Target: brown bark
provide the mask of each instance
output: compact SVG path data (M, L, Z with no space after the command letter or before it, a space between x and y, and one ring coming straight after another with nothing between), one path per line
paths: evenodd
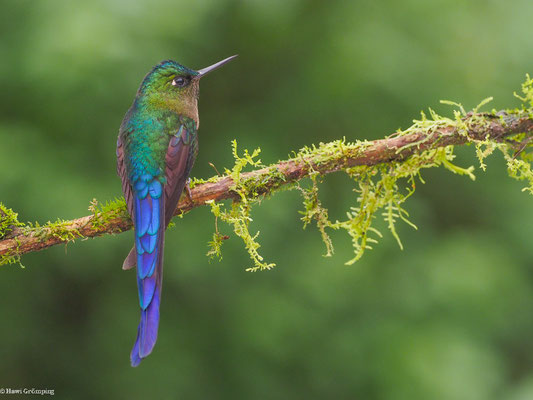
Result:
M468 137L453 125L441 127L429 133L423 130L399 136L392 135L384 139L367 142L361 145L347 146L338 154L332 154L326 158L315 155L283 161L277 164L250 172L241 174L241 181L255 180L262 183L254 193L247 193L248 197L261 196L282 185L292 183L308 176L313 170L324 175L358 165L373 165L395 161L401 161L416 153L432 148L464 144L471 140L483 140L489 137L495 141L502 142L506 137L519 133L533 134L533 118L525 113L511 113L499 112L497 116L486 114L469 114L463 119L468 129ZM20 255L70 241L49 232L15 227L4 239L0 240L0 255ZM232 190L234 183L231 177L225 176L216 182L200 184L191 190L192 203L185 195L179 202L175 214L186 212L211 200L218 201L226 199L238 200L239 195ZM125 216L112 218L97 228L93 225L94 215L68 221L63 228L73 233L71 238L88 238L110 233L119 233L133 228L129 217ZM272 174L273 168L277 169L278 174Z

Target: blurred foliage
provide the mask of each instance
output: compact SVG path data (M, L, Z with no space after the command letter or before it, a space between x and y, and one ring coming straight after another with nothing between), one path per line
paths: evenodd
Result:
M437 170L425 171L423 184L405 207L419 230L398 226L405 250L401 252L391 235L353 267L343 265L353 252L348 238L333 232L336 256L327 259L317 229L301 230L299 193L283 191L255 208L251 229L261 231L262 256L278 265L270 271L253 274L243 271L250 261L239 240L228 229L222 262L210 262L205 255L214 227L209 207L197 209L178 221L167 237L163 304L159 340L153 354L136 369L129 367L128 356L135 337L138 315L135 275L120 268L131 245L130 233L86 241L24 256L25 269L7 265L1 268L0 387L54 388L59 398L219 398L510 399L519 400L533 398L533 250L532 197L520 191L523 185L508 178L503 159L494 156L475 182ZM520 102L511 95L531 69L532 44L529 29L533 8L531 1L338 1L224 0L127 2L123 0L96 0L91 2L4 0L0 20L0 201L17 212L21 221L45 221L86 215L90 199L112 199L120 195L120 183L115 174L115 146L118 127L144 74L159 60L171 58L197 69L237 52L241 57L202 82L200 152L192 175L203 178L213 175L212 163L220 170L233 164L230 143L235 137L243 148L261 147L264 164L288 157L289 152L321 140L379 138L409 124L427 106L443 112L439 99L455 99L472 108L483 98L494 95L493 108L516 107ZM333 175L320 184L320 199L332 220L339 218L355 199L348 176ZM471 149L457 149L460 165L477 164Z

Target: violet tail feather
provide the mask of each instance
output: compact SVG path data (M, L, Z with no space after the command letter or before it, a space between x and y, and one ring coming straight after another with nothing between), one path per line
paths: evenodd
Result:
M130 356L131 365L135 367L146 357L151 353L157 340L160 312L163 249L165 229L164 218L164 196L162 196L162 185L155 177L148 181L138 181L134 196L135 246L139 303L141 311L141 317L137 332L137 337Z

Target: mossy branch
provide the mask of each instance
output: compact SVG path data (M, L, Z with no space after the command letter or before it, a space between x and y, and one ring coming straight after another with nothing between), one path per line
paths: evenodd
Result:
M407 130L399 131L381 140L347 143L341 140L302 149L287 160L248 172L241 172L246 165L262 166L257 159L258 149L251 154L246 151L242 157L238 155L236 141L233 150L236 162L232 170L226 170L225 174L205 180L194 180L191 185L191 199L183 195L174 214L182 214L202 205L210 205L215 218L233 224L236 235L242 237L255 265L250 270L269 268L274 265L264 263L257 251L259 245L248 231L250 203L285 187L298 188L303 194L305 207L303 220L305 224L315 220L327 246L328 255L334 251L325 229L346 229L354 242L355 256L349 263L356 261L375 239L368 235L375 233L382 235L370 225L377 210L383 209L383 216L390 230L401 246L394 224L398 218L407 222L407 212L400 206L413 191L421 169L441 165L455 173L471 176L473 167L465 169L452 164L454 145L474 144L482 167L484 158L497 148L501 150L506 158L511 177L530 180L529 190L533 185L533 174L530 169L529 154L523 151L529 144L533 133L533 108L485 113L479 113L477 107L473 112L465 113L461 105L453 103L457 108L454 119L442 117L430 110L430 119L424 114ZM91 215L68 221L59 221L41 226L37 224L21 224L14 212L0 204L0 264L19 262L21 255L71 241L127 231L133 227L122 198L100 206L94 199L89 208ZM318 198L317 177L343 170L358 183L358 207L351 208L346 221L330 222ZM217 225L209 254L220 256L220 245L225 237L220 234ZM533 84L529 79L525 85L523 101L532 107L529 90ZM396 181L404 177L409 188L406 194L401 194ZM303 189L297 182L308 177L312 178L312 188ZM232 199L231 209L221 210L219 201Z

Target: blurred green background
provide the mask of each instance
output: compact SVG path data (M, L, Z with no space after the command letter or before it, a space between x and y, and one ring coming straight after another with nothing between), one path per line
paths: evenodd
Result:
M55 388L57 398L260 399L533 399L533 197L520 191L523 184L509 179L499 155L490 157L486 174L478 170L475 182L440 169L423 171L425 183L405 206L419 230L398 226L406 250L401 251L389 233L353 267L343 265L353 254L348 236L334 232L335 256L328 259L316 228L301 229L301 198L296 191L280 193L253 208L252 231L260 230L261 253L278 267L269 272L246 273L250 262L242 244L226 225L220 229L232 237L224 244L223 262L209 262L205 254L215 225L207 207L196 209L177 222L167 235L162 315L158 343L152 355L135 370L129 366L129 353L135 337L139 314L134 273L121 271L121 264L132 244L131 232L59 246L23 257L24 269L8 265L0 268L0 387ZM43 221L84 216L92 197L104 201L122 194L115 170L115 146L118 127L143 76L160 60L171 58L197 69L238 52L239 58L202 82L200 105L200 153L192 176L206 178L214 174L210 161L220 170L232 165L230 140L236 138L241 148L261 147L263 163L273 163L305 145L345 137L349 140L380 138L410 124L428 106L450 116L451 110L438 99L458 100L470 109L485 97L494 96L493 108L516 107L519 103L512 94L532 69L532 1L326 1L251 0L153 1L96 0L92 2L3 0L0 21L0 201L17 211L22 221ZM328 176L321 185L321 198L332 219L342 218L356 197L347 176ZM460 166L477 165L472 148L458 149Z

